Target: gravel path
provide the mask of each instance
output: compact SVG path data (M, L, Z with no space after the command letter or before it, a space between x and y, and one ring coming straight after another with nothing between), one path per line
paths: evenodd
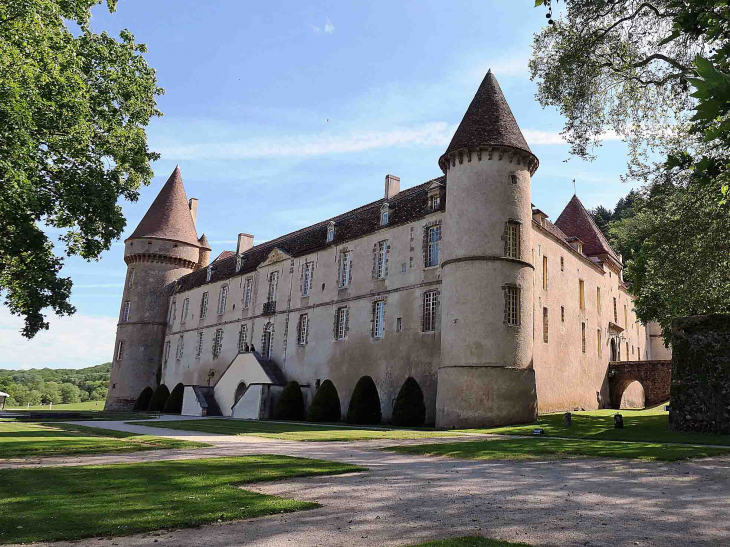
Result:
M436 538L472 534L528 543L537 546L714 546L730 544L730 457L675 463L645 463L627 460L568 460L537 462L478 462L402 455L375 450L386 445L421 443L425 441L368 441L353 443L312 443L279 441L252 437L236 437L236 441L222 441L213 449L156 452L156 458L190 456L271 453L336 460L369 467L369 472L338 476L299 479L245 486L252 491L320 502L323 508L243 521L118 538L51 544L55 546L124 547L235 547L245 545L266 547L365 546L406 545ZM151 453L106 457L63 458L67 464L101 463L100 458L124 461L140 456L149 461ZM200 440L218 440L218 436L200 436ZM166 430L155 428L155 435L166 435Z

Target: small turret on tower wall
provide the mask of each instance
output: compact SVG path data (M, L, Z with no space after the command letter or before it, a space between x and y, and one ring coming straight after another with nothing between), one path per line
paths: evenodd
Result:
M536 386L532 360L533 328L533 285L534 267L531 261L531 223L530 178L539 164L526 142L491 70L484 79L439 164L447 176L446 193L447 211L443 223L441 367L438 373L436 427L458 427L494 426L535 420L537 411Z
M128 267L118 325L109 390L105 410L130 409L146 386L155 389L158 384L166 326L168 319L168 302L167 285L200 267L201 250L192 214L197 211L197 199L194 207L189 206L179 168L176 167L134 232L125 242L124 260Z

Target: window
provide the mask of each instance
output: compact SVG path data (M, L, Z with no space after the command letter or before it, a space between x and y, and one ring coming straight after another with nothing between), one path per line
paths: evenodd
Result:
M601 294L600 287L597 287L596 299L597 305L597 311L598 315L601 315L601 307L602 309L601 302Z
M440 196L438 195L431 195L429 198L429 203L428 208L432 211L436 211L439 209L440 205Z
M267 296L267 302L274 302L276 299L279 271L275 271L270 273L269 278L269 284Z
M548 287L548 258L547 256L543 256L543 290L547 291Z
M439 302L439 291L430 291L423 294L423 309L422 332L432 332L436 330L436 324Z
M633 345L631 347L631 354L634 355L634 349L635 349Z
M402 332L402 318L400 317L399 316L396 320L396 332Z
M183 336L179 336L176 352L176 359L179 360L183 357L184 343Z
M602 334L601 329L597 329L597 354L599 358L602 357Z
M212 266L208 266L206 273L206 282L210 282L212 275Z
M244 352L248 341L247 324L242 324L240 330L239 334L238 349L239 353Z
M124 350L124 341L119 341L118 345L117 354L117 360L121 360L123 358Z
M134 283L135 273L135 269L131 269L129 273L128 282L128 288L132 288Z
M615 297L613 299L613 307L614 323L616 324L618 323L617 316L617 301Z
M385 301L378 301L373 303L373 336L376 338L382 338L384 334L385 304L386 305Z
M128 322L129 320L130 311L131 303L130 301L125 301L123 306L122 321L123 322Z
M307 343L308 323L308 314L303 314L299 316L298 329L297 343L300 345L304 345Z
M242 257L241 255L237 255L236 262L236 267L235 271L237 272L240 270L242 263Z
M510 180L512 184L517 184L518 180L518 178L516 174L511 174L510 176Z
M582 353L586 354L586 326L585 322L582 322L581 325L582 348Z
M243 308L248 310L250 303L253 283L253 278L249 277L244 281L243 294Z
M340 288L348 287L350 283L351 277L351 267L352 261L351 259L352 253L348 251L349 252L342 252L340 255L340 262L338 270L338 284Z
M637 356L639 361L641 361L641 354L640 347L637 346Z
M561 255L560 262L560 269L562 273L564 270L564 259Z
M207 313L209 294L208 292L204 292L201 299L200 312L200 316L199 314L200 319L204 319L206 317Z
M307 262L303 265L302 274L302 281L301 290L302 296L309 296L312 284L312 280L313 268L314 264L311 262Z
M216 357L220 355L221 350L222 346L223 330L222 328L218 328L215 332L212 351L213 351L213 356Z
M428 229L427 254L427 267L437 266L439 263L439 248L441 237L441 226L433 226Z
M627 306L625 305L623 306L624 316L624 325L625 329L628 329L627 310Z
M565 310L564 306L561 306L561 322L565 323Z
M328 226L326 240L328 243L333 241L334 238L335 228L334 222L330 222Z
M226 310L226 306L228 289L228 285L223 285L220 290L219 295L217 315L223 315Z
M520 323L520 289L517 287L508 286L506 289L506 308L505 313L506 317L505 319L507 324L513 326L518 326Z
M585 285L584 280L579 280L579 306L580 310L585 310Z
M273 354L273 342L274 328L273 324L269 323L264 329L262 337L262 357L267 360L270 360Z
M189 298L185 298L183 302L182 312L181 317L181 322L185 322L187 320L189 308Z
M386 277L387 247L387 241L382 241L377 244L377 252L376 261L377 259L376 276L377 278L381 279Z
M506 245L506 256L510 258L515 258L519 259L521 255L521 231L520 233L521 226L518 222L511 221L507 223L506 232L507 232Z
M628 362L629 358L629 344L630 343L626 342L626 359Z
M389 211L387 210L383 210L381 213L381 225L383 225L383 226L388 224Z
M203 332L198 332L197 335L196 356L196 358L200 358L202 354L203 340Z
M171 326L175 322L176 318L176 303L177 302L173 301L170 312L170 322Z
M347 332L348 322L348 317L349 313L347 307L342 307L337 309L336 324L336 336L337 340L344 340Z
M547 307L543 307L543 341L544 343L548 343L548 331L549 333L548 326L548 309Z
M171 343L170 341L167 341L165 345L164 359L164 363L167 364L169 358Z

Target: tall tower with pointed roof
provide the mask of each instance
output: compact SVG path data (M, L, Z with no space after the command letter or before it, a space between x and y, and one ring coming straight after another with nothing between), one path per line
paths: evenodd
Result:
M532 220L530 193L531 178L538 166L538 159L531 151L520 130L495 76L489 71L483 80L439 164L447 177L446 200L449 214L444 216L443 227L441 365L439 369L436 408L436 427L466 427L528 422L536 419L537 401L533 361L533 287L534 267L531 256Z
M168 317L168 285L183 276L199 268L202 256L209 256L210 251L204 238L198 239L194 216L197 210L197 200L187 198L179 167L176 167L133 233L125 242L124 260L128 266L118 324L110 383L105 409L130 409L145 388L155 389L159 382L159 372Z

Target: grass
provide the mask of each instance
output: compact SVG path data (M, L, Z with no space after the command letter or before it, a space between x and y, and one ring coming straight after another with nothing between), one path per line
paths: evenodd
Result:
M204 419L202 420L186 420L171 422L143 422L135 425L143 425L147 426L180 430L235 435L248 435L283 440L332 442L383 439L416 439L459 435L452 432L429 430L405 429L361 429L339 425L326 425L296 424L268 421L252 421L217 419Z
M0 470L0 544L41 541L69 540L95 536L117 536L168 528L193 527L212 522L242 519L318 507L317 503L303 502L255 493L236 487L241 484L306 476L336 474L364 470L351 465L318 460L270 455L220 458L97 466Z
M563 413L541 415L537 421L529 424L486 429L463 430L473 433L486 433L508 435L531 435L534 428L543 428L545 436L575 438L608 441L637 441L653 443L680 443L698 445L704 444L730 446L730 435L673 431L668 428L668 412L663 410L664 405L642 410L620 410L624 420L624 429L614 429L613 416L618 411L610 409L572 413L572 426L568 428L563 425Z
M195 448L211 446L203 443L157 437L69 424L42 424L11 422L0 422L0 459L57 456L63 455L131 452L162 449Z
M40 410L61 412L62 411L103 411L104 409L105 401L88 401L84 402L67 404L54 404L51 411L48 405L37 405L28 407L24 406L12 407L6 407L6 410L10 411L25 410L39 411Z
M529 547L527 543L515 543L504 541L472 536L466 537L452 538L422 543L410 547Z

